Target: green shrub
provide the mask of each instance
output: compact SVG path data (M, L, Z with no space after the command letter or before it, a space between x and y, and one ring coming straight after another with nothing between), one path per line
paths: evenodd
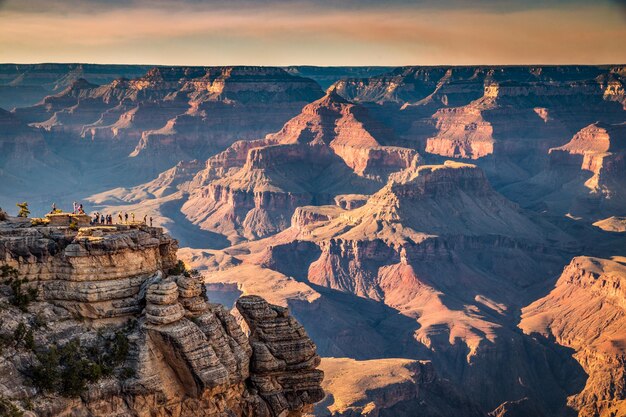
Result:
M28 207L28 203L26 202L21 202L23 203L18 203L15 205L19 208L18 217L26 218L30 215L30 211Z
M16 347L17 347L21 344L25 337L28 330L26 326L23 322L20 322L15 330L13 334L13 340Z
M70 223L69 228L71 230L76 231L78 230L78 226L76 222L72 220Z
M19 308L26 313L29 304L37 298L38 294L38 289L33 287L24 288L23 284L30 282L26 279L20 279L17 270L7 265L5 265L0 267L0 282L6 285L9 285L13 293L12 297L10 299L11 304Z
M127 373L126 368L120 369L118 368L125 362L129 352L129 343L124 329L116 332L112 337L105 337L99 333L96 344L92 346L83 346L77 338L73 339L62 346L53 345L36 354L40 364L32 367L30 372L34 385L43 391L54 392L66 397L73 397L80 396L86 389L88 384L98 381L100 378L110 376L118 369L121 376Z
M49 224L49 220L45 218L35 218L31 219L31 225L34 226L44 226Z
M186 277L190 277L199 275L199 273L196 269L189 270L186 266L182 260L178 260L175 266L168 271L169 276L170 275L182 275Z
M5 417L21 417L25 414L9 400L5 398L0 396L0 416Z

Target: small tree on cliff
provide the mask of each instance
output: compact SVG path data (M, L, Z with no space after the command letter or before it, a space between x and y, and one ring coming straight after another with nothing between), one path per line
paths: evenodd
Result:
M17 203L16 206L20 209L18 213L18 217L25 218L26 218L30 215L30 211L28 207L28 203L27 202L23 202L21 203Z

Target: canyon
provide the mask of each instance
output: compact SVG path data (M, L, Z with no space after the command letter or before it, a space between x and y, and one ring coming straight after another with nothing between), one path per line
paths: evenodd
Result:
M82 346L111 347L120 331L131 345L123 363L76 398L54 393L48 402L42 400L42 388L29 382L26 364L36 364L42 350L29 353L23 340L8 347L0 394L24 409L30 397L35 415L102 415L371 416L614 417L626 414L624 336L626 257L626 106L624 66L417 66L393 68L361 67L171 67L59 65L0 66L4 108L0 115L0 206L8 213L0 217L0 261L38 291L25 313L11 305L11 285L2 286L2 315L12 335L23 322L38 346L56 343L62 351L76 337ZM15 202L28 201L34 214L44 214L55 201L63 210L71 200L81 201L87 211L113 215L114 226L58 226L13 217ZM36 328L37 316L46 316L50 326Z

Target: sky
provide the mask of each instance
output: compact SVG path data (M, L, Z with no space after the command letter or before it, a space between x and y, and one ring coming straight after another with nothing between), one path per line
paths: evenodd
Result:
M377 0L31 0L0 0L0 63L68 62L183 65L384 65L563 64L626 64L626 0Z

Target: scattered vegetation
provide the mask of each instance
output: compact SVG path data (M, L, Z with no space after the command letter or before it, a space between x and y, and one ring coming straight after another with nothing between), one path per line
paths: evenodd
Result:
M72 220L70 223L69 228L71 230L76 231L78 230L78 226L76 222Z
M34 337L32 328L27 328L24 322L20 322L18 326L14 332L13 337L13 341L16 348L23 347L32 351L35 347Z
M33 218L31 221L31 225L34 226L42 226L47 225L49 224L49 220L45 218Z
M26 218L30 215L30 211L28 207L28 203L26 202L21 202L23 203L18 203L15 205L19 208L18 217L25 218Z
M198 276L199 272L195 269L189 270L186 266L182 260L178 260L178 261L174 268L170 269L168 272L169 275L182 275L186 277Z
M32 367L30 371L34 385L45 392L54 392L67 397L76 397L84 393L88 384L98 381L101 377L111 376L118 370L120 376L126 378L131 377L134 372L129 368L119 368L126 360L130 348L127 336L133 325L129 324L125 328L107 336L99 334L96 343L90 346L83 346L79 339L75 338L63 345L54 345L37 352L38 365Z
M18 271L14 268L8 265L0 266L0 282L6 285L9 285L12 290L13 294L10 300L11 304L19 308L26 313L29 304L37 298L38 293L38 289L34 287L28 287L26 288L23 286L29 282L27 278L20 279L18 275Z
M21 348L25 348L29 350L33 350L35 348L35 344L33 330L27 327L25 323L21 322L12 333L4 333L0 334L0 353L2 353L5 348L12 346L17 349Z
M7 417L21 417L25 414L14 404L9 400L1 396L0 397L0 416Z

